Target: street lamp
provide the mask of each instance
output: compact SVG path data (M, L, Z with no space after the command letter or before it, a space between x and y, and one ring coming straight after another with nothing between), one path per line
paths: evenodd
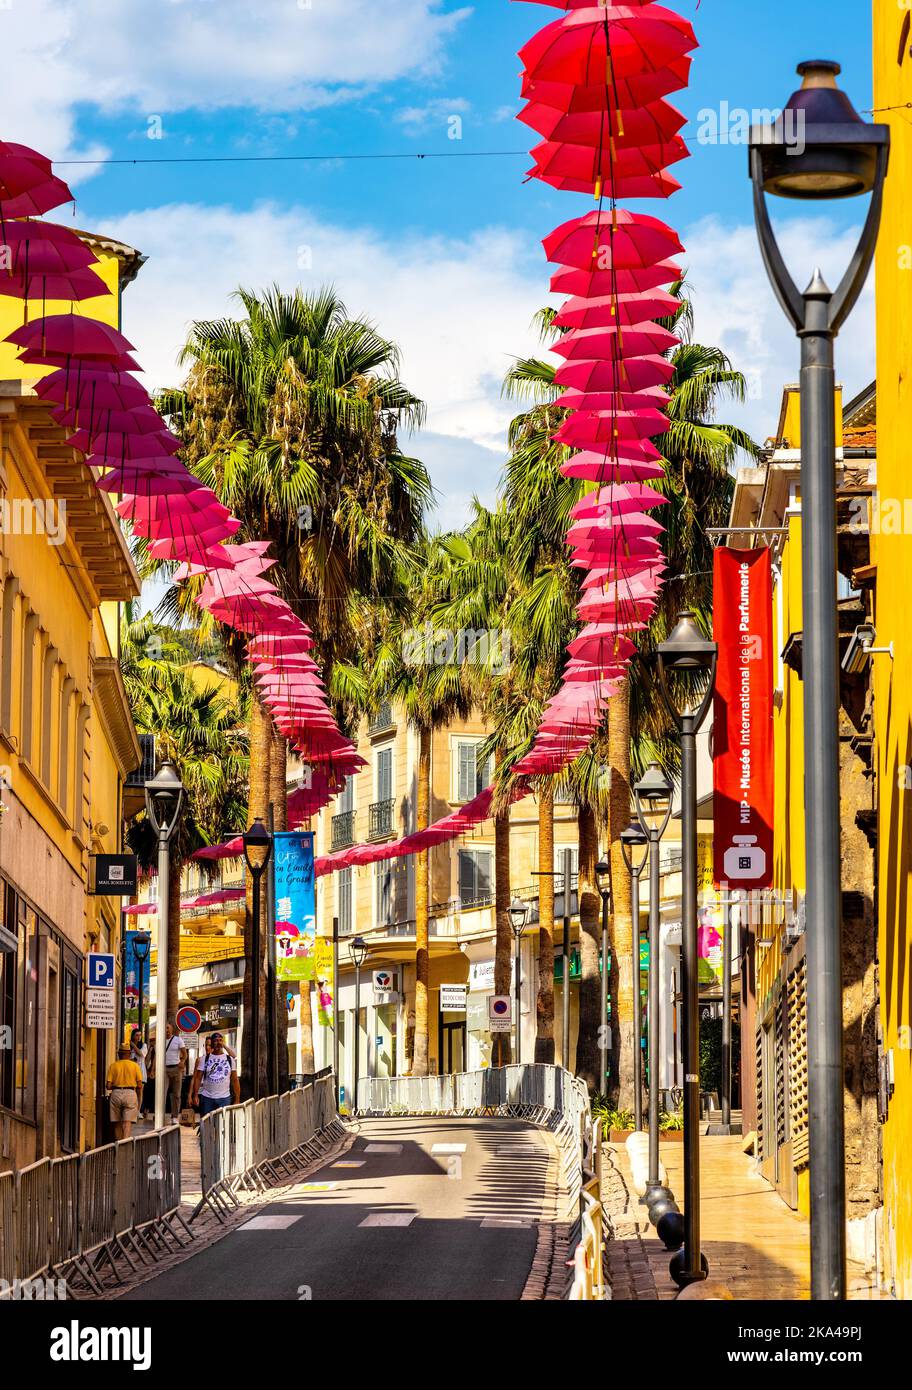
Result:
M251 959L247 964L251 974L251 986L250 990L252 1043L251 1051L252 1095L255 1101L260 1098L260 1029L260 1009L259 1005L261 962L261 880L271 858L272 836L258 817L243 836L244 857L252 879L252 908ZM275 988L273 981L267 980L267 1027L269 1035L269 1057L274 1043ZM269 923L269 929L274 932L274 923ZM252 852L258 856L253 859Z
M660 1000L659 983L661 870L660 861L661 840L670 820L672 809L673 787L658 763L652 762L633 790L639 828L649 843L649 964L647 1010L647 1041L649 1066L648 1117L648 1179L643 1201L647 1207L650 1221L656 1226L665 1213L677 1211L671 1191L659 1180L659 1066Z
M138 966L138 1012L137 1025L139 1032L143 1035L143 1002L144 980L144 966L149 957L151 948L151 935L146 932L135 932L132 938L132 946L134 957Z
M526 904L518 898L514 898L509 909L512 928L515 940L515 983L516 1033L515 1060L517 1064L521 1064L521 942L528 918L528 910Z
M595 872L601 899L602 910L601 925L601 978L599 1030L600 1078L599 1090L601 1095L606 1095L608 1087L608 973L609 939L608 932L611 897L611 865L607 860L600 860L595 867Z
M159 1130L164 1127L165 1105L168 1079L165 1064L165 1026L168 1016L168 950L169 923L168 919L170 842L177 825L183 801L184 790L178 771L171 761L166 760L145 788L145 802L147 816L158 838L158 961L156 1015L156 1049L158 1064L155 1069L154 1104L154 1129ZM179 919L175 927L179 934L180 926Z
M640 935L639 921L640 917L639 894L640 879L648 861L649 853L649 837L641 825L633 820L619 837L625 863L631 878L632 958L634 990L635 1041L634 1059L635 1125L637 1132L643 1129L643 1095L641 1027L640 967L639 963ZM654 1059L650 1054L650 1086L655 1085L654 1072Z
M749 164L761 253L777 299L801 339L801 446L804 746L808 751L805 773L805 827L811 1250L811 1297L816 1300L844 1300L846 1293L841 904L838 733L839 688L836 563L834 339L858 300L873 260L881 216L889 153L889 126L865 123L836 83L840 65L818 60L799 65L802 87L791 97L779 122L751 129ZM873 194L857 248L835 293L817 270L802 295L786 267L773 232L765 194L809 201ZM788 123L800 122L799 140L789 141Z
M361 969L368 955L369 947L363 937L357 936L350 942L350 954L355 967L355 990L353 1078L352 1103L352 1114L356 1113L358 1108L358 1077L360 1061L360 993Z
M681 792L682 814L682 984L684 1051L684 1247L671 1259L671 1275L681 1287L705 1279L708 1267L700 1249L700 1211L699 1132L700 1122L697 897L697 768L696 737L711 706L717 659L717 644L702 636L691 611L683 611L673 632L658 648L657 674L664 702L680 734L682 769ZM682 678L672 689L671 674Z

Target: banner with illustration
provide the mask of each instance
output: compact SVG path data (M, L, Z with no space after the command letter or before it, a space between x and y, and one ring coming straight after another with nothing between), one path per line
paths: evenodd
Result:
M334 995L335 991L333 945L332 939L318 936L315 943L315 977L318 1007L318 1019L320 1026L334 1028Z
M279 980L313 981L314 977L314 961L316 934L316 916L313 832L296 831L275 833L273 863L275 915L276 972Z
M149 933L140 930L124 932L124 1024L129 1028L138 1026L140 1015L140 989L141 995L143 1027L147 1029L150 1016L150 989L151 967L150 961L151 945Z
M716 884L750 888L768 888L772 883L774 794L773 741L772 583L769 548L747 550L719 547L714 555L714 637L718 645L718 663L714 705L713 742L715 851L714 874Z

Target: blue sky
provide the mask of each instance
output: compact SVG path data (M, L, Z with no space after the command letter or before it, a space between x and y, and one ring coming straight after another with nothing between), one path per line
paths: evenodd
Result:
M411 447L429 461L440 495L440 522L454 525L464 516L473 491L490 501L501 469L509 409L498 388L511 356L531 349L530 316L546 300L548 274L539 239L590 204L523 178L528 156L460 157L475 151L524 151L537 137L512 117L518 105L518 47L557 12L548 6L492 0L197 0L30 0L0 11L0 35L10 79L0 93L0 138L21 139L62 160L199 158L209 156L314 154L316 162L63 164L78 196L77 222L122 236L150 258L125 301L125 326L154 385L174 377L174 356L189 318L224 314L233 285L335 283L353 311L370 315L403 346L403 376L429 400L429 426ZM692 143L693 157L675 168L685 188L666 204L638 204L678 227L687 246L700 337L722 344L749 377L751 399L732 414L762 437L774 428L780 386L795 377L795 347L766 286L754 243L744 147ZM680 0L700 39L690 90L673 98L690 120L684 136L693 135L701 109L780 107L793 89L796 62L815 55L843 63L843 84L860 108L870 107L870 10L864 0L766 0L751 7L727 0ZM847 258L860 211L850 201L814 224L792 214L781 226L799 278L818 257L833 274ZM848 390L858 389L873 375L869 301L845 341L841 362ZM342 161L331 156L354 154L456 154L442 159ZM461 121L461 139L449 139L454 117Z

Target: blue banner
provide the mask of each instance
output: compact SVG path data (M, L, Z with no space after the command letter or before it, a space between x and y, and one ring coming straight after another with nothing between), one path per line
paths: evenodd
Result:
M276 959L277 979L282 980L313 980L316 931L316 916L313 832L277 832L274 838L273 872L274 880Z
M137 929L125 932L124 971L124 1011L125 1023L130 1026L137 1026L139 1019L140 989L140 979L142 990L142 1014L144 1029L148 1027L150 1015L150 985L151 969L149 957L150 951L149 933ZM145 961L139 962L135 949L136 936L142 936L146 938L140 949L145 955Z

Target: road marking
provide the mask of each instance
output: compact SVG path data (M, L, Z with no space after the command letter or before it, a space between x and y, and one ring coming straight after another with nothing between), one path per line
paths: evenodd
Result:
M369 1153L400 1154L403 1146L400 1144L391 1144L373 1143L366 1146L364 1152Z
M376 1212L371 1214L360 1223L358 1227L407 1227L415 1220L417 1213L395 1212Z
M302 1218L298 1215L283 1216L279 1215L263 1215L254 1218L239 1227L239 1231L260 1230L283 1230L290 1227Z
M298 1185L298 1190L307 1191L328 1191L333 1190L339 1185L334 1182L309 1182Z
M334 1169L356 1169L365 1166L363 1160L349 1160L347 1161L338 1161L329 1166Z
M440 1143L432 1145L431 1154L437 1154L452 1155L466 1153L466 1144L448 1144Z
M481 1229L504 1228L510 1228L529 1229L531 1223L518 1219L494 1218L486 1218L480 1222Z

